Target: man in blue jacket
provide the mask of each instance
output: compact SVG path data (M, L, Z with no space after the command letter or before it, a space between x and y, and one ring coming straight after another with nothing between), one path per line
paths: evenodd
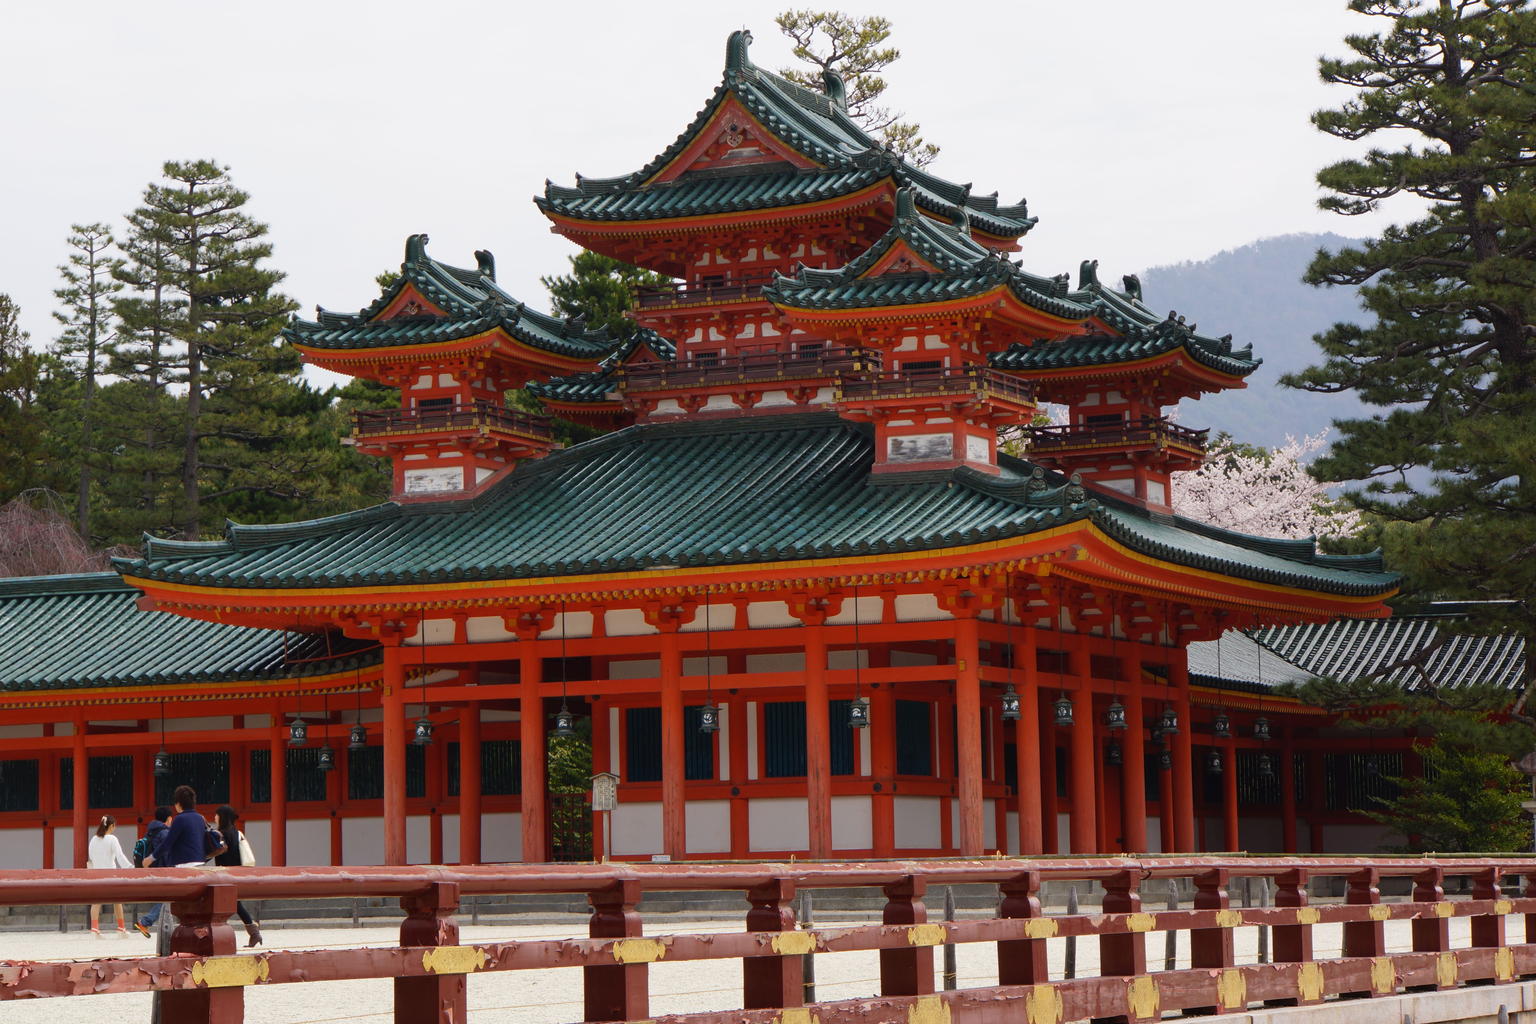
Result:
M170 824L167 834L156 857L156 863L167 867L190 867L201 866L210 858L225 851L226 847L221 836L210 830L207 821L196 810L196 792L189 786L183 785L176 788L173 795L176 813Z

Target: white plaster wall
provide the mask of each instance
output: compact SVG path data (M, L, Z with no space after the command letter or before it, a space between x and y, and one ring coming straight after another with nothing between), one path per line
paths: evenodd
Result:
M289 819L287 827L287 864L296 866L329 865L331 860L330 837L330 819Z
M631 679L660 677L660 662L656 658L647 660L619 661L609 662L608 675L610 679Z
M751 799L748 807L749 851L800 851L809 849L807 802L804 798L787 797Z
M758 654L748 655L745 660L746 670L750 672L803 672L805 665L804 653L800 652L784 652L780 653Z
M1160 817L1149 817L1146 823L1146 829L1148 850L1144 852L1170 852L1165 849L1162 836L1162 823Z
M996 825L996 800L986 799L983 803L982 811L984 828L983 843L984 850L994 850L998 848L998 841Z
M608 769L611 773L623 776L623 767L620 763L620 709L616 707L610 707L608 711L609 721L609 754Z
M897 849L939 849L941 840L941 814L939 798L895 795L893 799L894 827L894 842Z
M54 863L56 868L84 868L84 863L78 864L73 862L73 842L70 830L66 828L59 828L54 830Z
M233 719L229 716L177 719L173 718L165 720L165 731L170 732L205 730L229 730L233 728Z
M1057 850L1065 852L1071 850L1070 837L1070 816L1066 813L1059 813L1057 819Z
M481 853L484 863L520 862L522 858L521 837L522 830L520 813L492 813L481 815Z
M703 632L707 625L710 632L736 628L736 609L733 604L723 603L711 603L706 610L702 605L697 610L693 620L679 627L679 632Z
M0 830L0 863L8 870L41 868L43 863L43 830L39 828L10 828ZM122 842L125 854L131 855L132 844L137 837L131 830L120 827L116 833ZM63 862L55 860L56 865L65 866Z
M1020 854L1018 839L1019 833L1019 818L1017 812L1010 811L1005 813L1005 828L1007 832L1006 839L1005 852L1012 857Z
M845 600L838 613L827 618L827 623L837 625L846 624L850 625L855 623L855 607L857 607L857 622L863 625L880 622L883 614L883 599L879 596L862 596L855 600Z
M613 636L652 635L660 632L657 628L645 621L644 612L639 609L611 609L604 612L605 629L607 634Z
M939 608L936 594L916 594L898 595L895 600L896 618L900 621L930 621L953 618L950 613Z
M428 863L430 855L430 824L429 817L424 815L407 816L406 826L407 846L407 858L409 863Z
M730 821L730 802L726 800L686 801L685 808L686 845L689 853L718 854L727 854L731 852Z
M41 723L34 724L12 725L0 726L0 738L37 738L43 736L43 727Z
M502 616L478 616L470 618L466 621L466 635L470 643L483 642L505 641L513 639L515 635L506 629Z
M757 728L758 714L758 702L748 702L746 704L745 738L747 749L747 780L754 780L758 778L758 732Z
M720 728L718 737L717 776L720 781L728 781L730 777L730 757L732 730L730 706L719 706L718 719Z
M788 604L782 601L752 602L747 607L748 628L774 628L800 625L799 620L790 615Z
M270 824L266 821L246 821L241 819L240 826L252 848L259 866L269 866L271 862ZM345 843L346 834L344 821L344 852L346 848ZM382 837L378 843L380 851L382 851Z
M707 665L710 673L717 676L725 674L728 669L728 662L725 655L714 655L709 658L701 657L682 658L682 671L685 676L705 676Z
M892 667L907 666L928 666L937 664L937 657L933 654L925 652L917 652L901 650L891 650L890 655L890 663Z
M572 611L553 615L551 626L543 635L548 638L559 638L562 634L562 622L566 630L565 637L591 637L594 617L592 611Z
M832 669L853 669L856 665L862 669L867 669L869 665L868 652L865 648L857 650L836 650L828 652L828 667Z
M832 842L833 850L867 850L873 847L872 830L872 797L859 795L855 796L835 796L831 798Z
M443 864L456 864L459 860L459 850L460 842L458 814L443 814Z
M663 852L661 806L659 802L634 803L622 802L611 815L613 833L611 850L614 855L649 856Z

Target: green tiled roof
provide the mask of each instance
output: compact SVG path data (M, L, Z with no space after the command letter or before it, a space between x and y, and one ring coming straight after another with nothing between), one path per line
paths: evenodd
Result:
M764 295L776 304L819 309L850 309L935 302L978 295L1005 284L1023 303L1064 319L1083 320L1092 315L1093 309L1067 297L1068 278L1048 279L1025 272L1004 256L976 242L969 233L968 219L963 217L953 226L918 212L915 189L901 189L897 195L896 214L891 228L873 246L842 268L827 270L800 267L795 277L776 276ZM898 244L904 242L937 270L864 276Z
M138 609L139 593L114 573L0 579L0 691L277 679L341 670L379 661L375 645L335 636L329 638L220 624Z
M478 268L471 270L449 266L426 255L427 234L409 235L399 277L374 303L352 315L319 309L314 322L295 317L282 334L292 343L315 349L349 350L447 342L476 335L500 326L511 336L533 347L568 357L598 359L612 352L618 344L603 331L587 330L582 319L564 320L529 308L495 285L493 258L485 251L476 252ZM369 321L388 306L410 284L449 315L402 316L375 323Z
M1170 561L1244 578L1339 594L1372 595L1391 589L1393 578L1375 566L1328 564L1308 542L1264 541L1086 499L1081 489L1020 461L1001 456L999 478L968 469L904 480L872 477L873 432L829 413L637 425L520 465L500 484L476 499L407 506L388 504L332 518L279 526L230 526L223 542L147 541L145 558L116 563L127 577L226 587L337 587L507 579L628 571L660 566L704 566L921 551L1030 534L1066 522L1089 518L1127 547Z
M644 344L661 360L672 361L675 357L675 344L649 328L640 328L593 371L552 378L546 381L532 381L525 388L539 398L567 402L606 402L610 393L617 390L616 371Z
M863 130L843 109L841 80L832 74L825 93L807 89L752 64L746 55L751 33L738 30L729 37L723 82L684 132L642 169L621 177L597 179L578 176L575 188L546 183L545 195L534 200L545 213L596 221L659 219L795 205L845 195L885 179L916 190L918 204L933 214L954 220L966 214L981 231L1015 239L1035 224L1023 202L1013 206L999 204L996 195L972 196L969 185L958 185L911 166ZM686 149L722 103L732 95L771 132L822 168L798 171L777 163L720 172L700 171L660 185L646 182Z

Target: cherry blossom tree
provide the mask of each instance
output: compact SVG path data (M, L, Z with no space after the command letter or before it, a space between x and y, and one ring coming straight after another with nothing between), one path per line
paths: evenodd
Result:
M1229 441L1212 449L1202 469L1173 476L1172 503L1177 514L1232 530L1253 535L1298 538L1310 536L1350 536L1364 525L1359 513L1340 500L1331 497L1307 469L1308 458L1326 446L1327 430L1298 440L1288 436L1285 444L1272 450Z

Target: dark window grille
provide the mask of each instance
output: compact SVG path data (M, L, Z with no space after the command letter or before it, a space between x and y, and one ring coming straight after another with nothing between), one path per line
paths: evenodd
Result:
M1161 766L1161 757L1159 752L1155 751L1144 755L1144 781L1146 793L1146 799L1150 801L1160 801L1163 796L1163 770Z
M898 775L931 776L933 772L932 705L923 701L897 700L895 704L896 734L896 769Z
M834 776L852 776L855 772L855 746L858 731L848 726L849 710L852 702L848 700L831 700L829 706L830 774Z
M481 794L487 796L518 795L521 791L520 740L483 740L481 746ZM447 795L457 797L461 792L461 749L459 743L451 742L446 751Z
M1326 809L1332 811L1373 811L1399 796L1400 788L1395 779L1402 776L1402 754L1398 752L1368 752L1324 754L1324 796Z
M1267 779L1259 774L1259 758L1262 751L1252 750L1238 750L1237 755L1237 783L1239 806L1277 806L1281 803L1283 759L1278 753L1268 752L1272 772Z
M0 812L34 812L39 810L40 774L39 761L35 759L0 760Z
M356 800L382 799L384 794L383 777L383 747L370 746L360 750L348 750L348 798ZM406 747L406 797L411 798L424 798L426 794L426 748L412 744ZM266 751L253 751L252 765L253 801L261 802L254 794L257 776L255 755ZM269 773L265 771L267 762L263 757L262 764L263 792L270 792ZM292 769L290 760L290 791L292 787Z
M684 713L685 743L685 780L709 780L715 777L714 735L703 733L700 729L702 714L702 706L687 706Z
M130 809L133 803L133 757L125 756L89 757L87 794L89 809ZM60 809L73 810L73 758L62 758L60 764Z
M1003 762L1004 782L1007 788L1007 794L1012 795L1017 795L1018 769L1018 759L1017 755L1018 749L1016 744L1008 743L1004 745Z
M155 803L170 806L174 789L183 784L191 786L197 795L198 804L214 808L220 805L230 803L230 754L226 751L213 752L170 753L170 775L155 777Z
M762 705L764 717L765 776L769 778L804 777L807 773L807 764L804 702L768 702Z
M1069 762L1068 749L1061 747L1054 747L1056 790L1058 798L1063 798L1068 795L1069 787Z
M625 780L629 782L651 782L660 781L662 774L660 707L626 708L626 751Z

